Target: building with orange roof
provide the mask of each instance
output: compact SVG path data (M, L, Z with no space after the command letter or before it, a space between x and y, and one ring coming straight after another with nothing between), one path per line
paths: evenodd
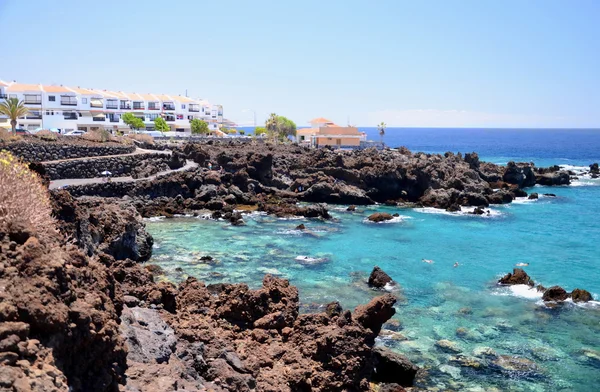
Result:
M25 84L0 80L0 99L17 98L23 101L30 111L29 115L19 119L18 127L30 130L56 128L62 131L103 129L128 131L129 127L120 119L124 113L130 112L144 121L147 130L154 130L154 119L162 116L173 131L191 132L190 120L199 119L209 123L209 130L218 130L223 124L223 107L219 105L212 105L208 101L177 95L146 93L134 93L58 85ZM5 126L6 118L0 117L0 127Z
M336 124L332 121L323 117L319 117L309 121L312 127L308 128L297 129L296 135L298 142L302 144L314 147L318 147L329 146L341 148L359 148L361 141L366 141L366 135L358 131L358 128L350 126L343 127Z

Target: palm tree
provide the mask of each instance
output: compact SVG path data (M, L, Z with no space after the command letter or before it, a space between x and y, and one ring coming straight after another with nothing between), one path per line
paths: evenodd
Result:
M10 120L11 125L13 134L17 134L16 133L17 118L26 116L29 112L29 108L25 107L23 101L19 101L18 98L7 98L4 102L0 103L0 114L7 116Z
M265 127L267 131L268 135L276 140L278 136L279 132L279 118L275 113L271 113L265 124Z
M385 123L383 122L381 122L381 123L377 125L377 129L378 129L381 141L382 144L383 142L383 138L385 134L386 127L387 127Z

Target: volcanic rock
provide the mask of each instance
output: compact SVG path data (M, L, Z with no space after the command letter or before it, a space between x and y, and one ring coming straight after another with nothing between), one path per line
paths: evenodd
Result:
M376 222L377 223L387 221L393 219L392 215L388 213L377 212L370 215L367 219L372 222Z
M404 387L408 387L412 386L416 375L419 368L403 356L393 352L386 348L379 347L373 350L375 361L375 369L372 380L387 383L396 383Z
M369 277L368 282L369 287L373 287L378 289L382 289L389 283L394 282L390 276L377 266L375 266L371 273Z
M574 302L588 302L593 300L593 298L591 294L587 291L582 289L574 289L571 293L571 298L572 298Z
M545 291L542 297L543 301L553 301L555 302L564 301L569 297L568 293L561 287L559 286L552 286Z
M528 285L534 287L534 282L527 274L524 270L519 268L513 269L513 273L509 273L500 279L498 283L506 285L514 285L523 284Z
M538 193L534 193L536 192L532 193L528 196L529 201L530 200L534 200L539 198L539 197Z

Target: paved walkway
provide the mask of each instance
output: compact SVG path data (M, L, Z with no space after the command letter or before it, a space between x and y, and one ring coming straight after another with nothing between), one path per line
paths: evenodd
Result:
M173 152L169 150L151 150L136 148L135 152L124 154L110 155L96 156L84 157L63 159L48 161L40 162L43 164L51 164L69 161L86 160L101 159L106 158L119 157L123 157L144 154L158 154L169 155Z
M152 180L158 177L198 167L199 165L191 160L187 160L185 165L181 168L159 172L153 175L146 177L135 179L130 176L124 177L112 177L110 182L134 182L146 180ZM61 188L65 186L73 186L103 183L106 181L106 177L99 177L95 178L73 179L66 179L51 181L49 188L54 189ZM151 151L149 150L141 150L144 151Z

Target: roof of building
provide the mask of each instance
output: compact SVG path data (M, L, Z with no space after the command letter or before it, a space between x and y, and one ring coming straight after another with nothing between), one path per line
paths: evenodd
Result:
M331 120L321 117L317 118L316 118L309 121L309 123L334 123Z
M18 92L21 91L36 91L41 92L41 86L37 84L26 84L16 83L12 83L5 89L8 91Z
M93 90L84 88L82 88L78 86L79 87L68 87L68 89L79 94L88 95L96 95L96 94Z
M13 92L44 91L50 93L75 93L79 94L131 100L158 101L178 101L184 103L193 103L208 106L212 105L208 101L194 99L180 95L175 95L143 93L126 93L122 91L116 91L82 88L78 86L74 87L51 85L25 84L13 82L5 82L0 79L0 86L5 87L7 91Z
M52 93L72 93L72 91L68 89L69 88L63 86L49 85L43 85L42 88L45 92Z

